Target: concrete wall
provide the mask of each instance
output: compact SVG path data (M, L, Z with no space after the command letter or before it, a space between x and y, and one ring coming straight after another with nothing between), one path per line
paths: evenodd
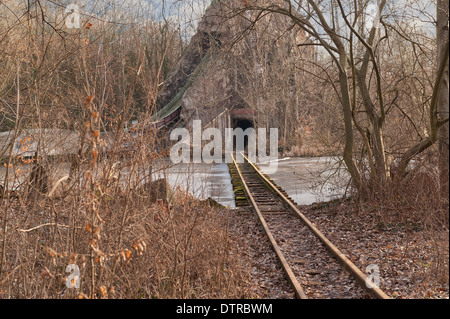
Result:
M45 154L50 156L77 154L80 140L79 133L70 130L54 129L34 129L32 130L23 130L16 139L13 146L12 157L33 157L38 150L40 143L40 154ZM0 133L0 155L6 147L7 148L14 136L14 131L9 131ZM9 150L5 155L5 156L9 156Z

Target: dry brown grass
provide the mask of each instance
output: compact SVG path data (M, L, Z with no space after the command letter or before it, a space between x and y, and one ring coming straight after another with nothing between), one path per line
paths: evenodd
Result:
M377 188L366 197L355 201L360 214L373 217L373 221L382 229L399 230L406 233L408 238L414 243L414 250L420 256L424 256L427 265L419 275L420 280L414 284L419 287L417 291L421 291L428 285L433 286L448 287L449 283L449 196L440 186L439 175L436 162L429 159L436 158L426 156L416 162L415 167L410 170L408 176L398 183L392 182L383 189Z
M249 275L241 268L237 253L231 254L237 247L228 239L227 212L211 208L184 194L177 196L177 205L171 206L151 203L148 198L140 197L138 201L131 190L115 194L95 195L98 204L94 213L91 209L92 198L75 193L60 199L28 203L12 197L1 210L8 213L8 223L4 264L0 282L1 298L227 298L245 298L245 277ZM76 264L80 270L81 285L79 289L69 289L66 285L66 266Z
M53 157L42 147L36 148L38 160L13 157L9 145L0 145L0 158L2 169L0 180L0 298L232 298L245 296L243 285L246 274L240 267L236 255L229 254L236 248L228 239L226 213L200 204L183 193L176 195L176 203L161 205L155 202L158 193L142 187L153 180L156 162L167 156L167 146L162 139L168 132L150 132L136 137L126 133L125 127L137 118L144 127L155 112L159 83L166 78L179 59L184 43L174 25L144 20L126 27L82 15L80 29L67 29L61 19L55 22L51 18L65 8L52 9L39 1L29 7L20 3L0 8L6 18L1 21L0 59L3 70L0 89L2 94L0 127L1 131L16 130L15 143L21 142L20 134L29 129L46 129L59 128L78 133L72 156ZM71 264L79 266L81 285L79 289L69 289L66 285L66 267ZM23 152L37 147L23 144ZM106 132L110 133L108 139L99 138ZM40 136L34 136L34 141L44 142Z
M39 167L40 175L18 160L12 167L11 179L16 180L18 170L31 172L34 178L22 178L22 183L12 191L8 189L1 198L0 215L4 226L1 230L2 257L0 271L0 289L4 298L246 298L247 271L241 268L236 246L228 237L227 211L222 211L212 208L182 191L176 192L171 200L161 183L152 183L156 169L163 173L171 164L165 161L166 151L155 131L133 136L118 130L111 147L107 147L100 138L98 129L99 123L95 106L90 99L85 105L91 115L85 137L78 148L84 150L74 159L53 159L44 154L31 166ZM68 265L75 265L79 270L80 288L70 288L77 282L70 272L66 273ZM41 187L44 176L49 185Z

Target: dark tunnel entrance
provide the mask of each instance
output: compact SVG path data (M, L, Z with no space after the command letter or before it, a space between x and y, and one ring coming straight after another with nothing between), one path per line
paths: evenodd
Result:
M242 128L243 130L244 131L249 128L254 128L254 126L253 121L246 119L237 119L239 120L235 120L235 123L234 128Z
M246 130L250 128L254 128L254 124L252 120L246 119L234 119L233 122L233 129L240 128L245 132ZM244 135L244 150L247 151L248 145L248 135ZM237 143L236 136L234 136L233 139L233 144L234 150L237 150Z

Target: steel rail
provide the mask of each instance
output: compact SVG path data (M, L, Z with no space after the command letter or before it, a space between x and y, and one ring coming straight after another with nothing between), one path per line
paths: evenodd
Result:
M366 290L375 297L379 299L392 299L378 287L372 283L368 285L367 276L343 254L335 245L331 243L315 225L302 213L300 211L281 191L277 189L273 182L268 179L263 175L258 167L249 160L245 154L242 154L245 159L253 168L256 172L279 196L285 203L287 203L292 210L311 230L320 240L325 246L338 260L349 273L355 278L362 288Z
M249 189L240 169L237 164L233 154L231 154L234 164L242 182L245 191L248 198L251 202L256 212L260 222L266 234L269 239L274 250L282 267L288 278L292 286L295 291L296 296L300 299L308 299L302 287L301 286L278 245L275 240L254 198Z

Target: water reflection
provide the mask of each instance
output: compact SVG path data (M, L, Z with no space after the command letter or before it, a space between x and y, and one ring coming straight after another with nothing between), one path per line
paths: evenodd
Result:
M272 179L287 192L298 205L307 205L312 203L331 200L344 195L349 178L348 174L343 168L339 168L339 163L336 159L328 157L318 158L283 158L278 160L278 171L274 174L268 174ZM212 198L224 206L235 208L234 194L228 167L226 163L218 164L182 164L172 165L168 159L157 165L161 170L153 168L152 179L165 178L174 190L180 189L188 192L200 199ZM13 189L23 184L31 169L31 165L20 165L20 167L11 167L9 187ZM66 163L60 163L52 171L54 181L68 174L70 165ZM126 189L128 181L128 168L124 168L121 177L121 182ZM1 185L4 181L6 168L1 165L0 170ZM268 167L268 163L257 163L263 172ZM145 176L150 172L147 168L137 175Z
M189 192L196 197L200 199L206 199L210 197L222 205L233 208L237 206L235 206L234 194L228 167L225 163L222 164L179 164L168 167L161 171L153 174L154 179L165 178L173 189L181 189Z
M319 157L317 158L283 158L278 160L278 168L276 174L268 174L273 180L277 184L282 187L297 204L302 205L308 205L313 203L332 200L344 196L349 177L346 171L339 164L337 159L330 157ZM258 163L258 165L265 174L264 169L268 167L268 163Z

